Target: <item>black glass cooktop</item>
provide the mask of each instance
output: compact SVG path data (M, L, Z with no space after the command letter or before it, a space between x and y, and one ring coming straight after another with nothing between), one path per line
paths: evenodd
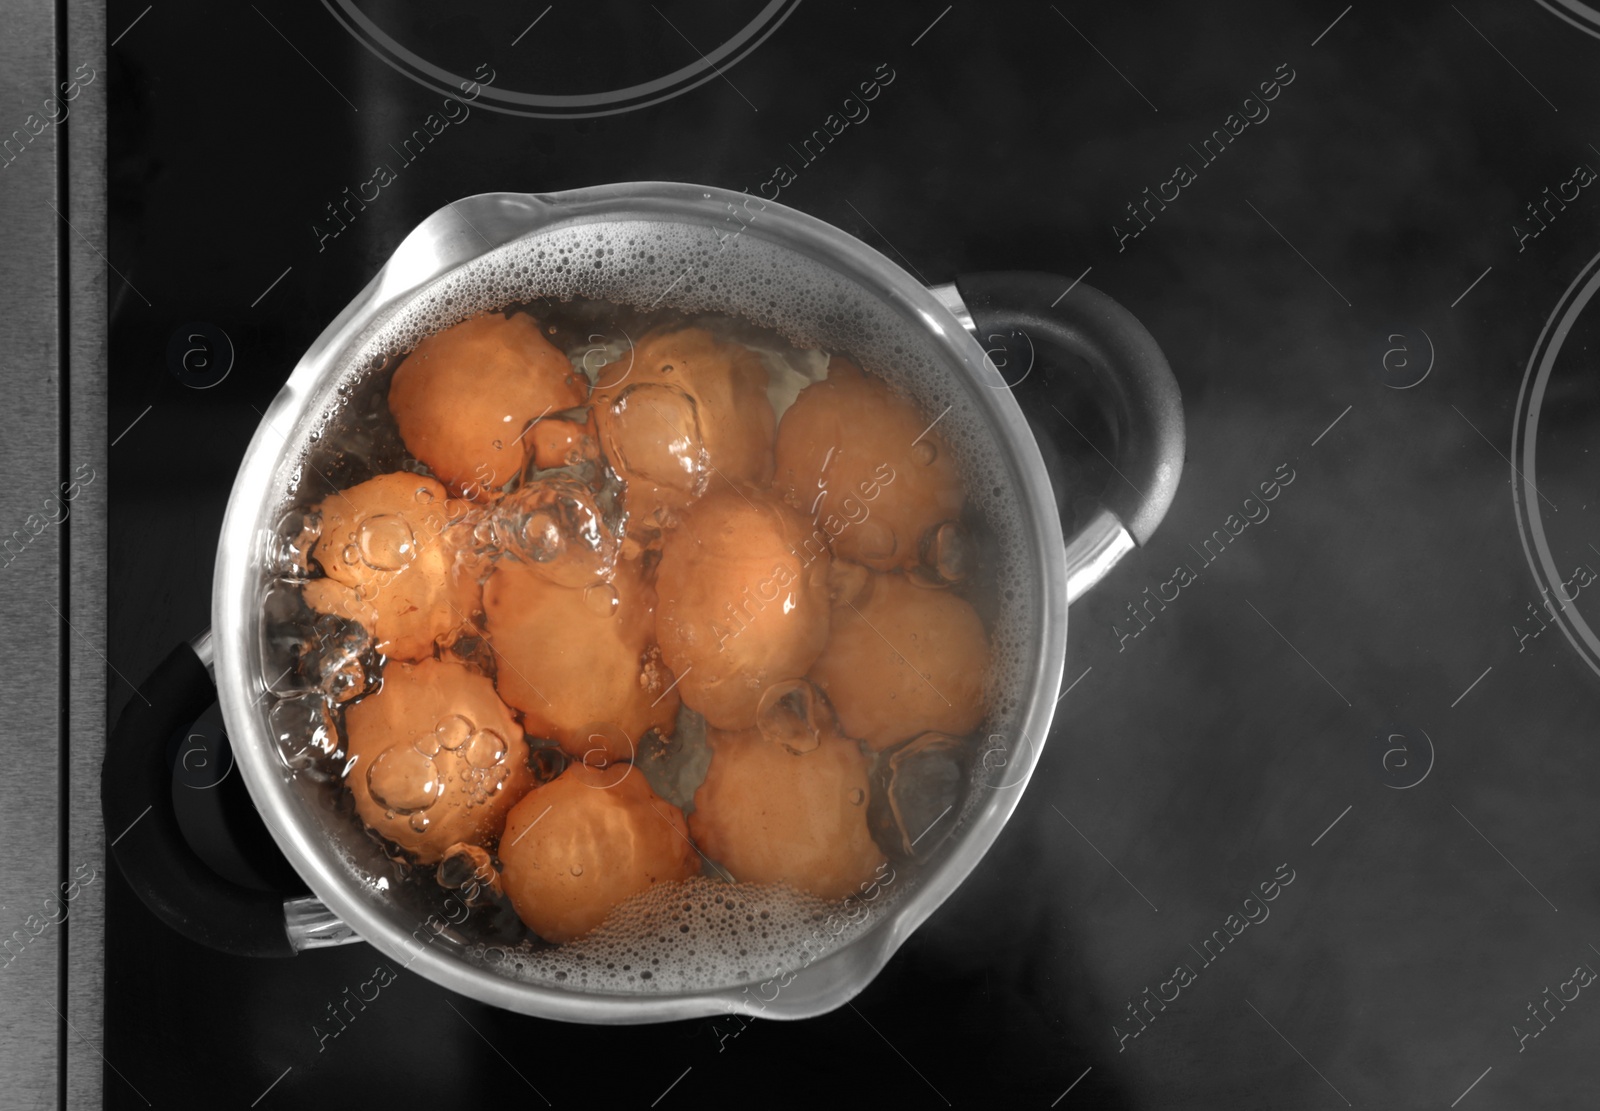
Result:
M1600 496L1591 449L1599 441L1600 13L1574 0L1444 4L857 5L798 3L404 6L348 0L227 6L119 1L110 7L111 496L108 679L113 718L167 650L206 626L217 532L243 447L297 358L420 220L453 199L488 191L545 192L619 180L680 180L750 191L836 223L932 284L988 269L1046 270L1109 292L1162 344L1184 392L1189 452L1177 501L1155 536L1072 609L1064 695L1037 774L988 859L849 1006L805 1023L719 1019L602 1030L519 1017L449 994L360 944L271 962L223 957L161 926L117 876L108 880L105 1051L107 1105L289 1107L408 1103L666 1107L743 1100L778 1105L1116 1108L1577 1107L1594 1101L1600 970L1600 745ZM253 830L247 794L225 777L185 821L216 867L265 885L292 880ZM1116 481L1073 429L1044 415L1036 428L1080 482Z

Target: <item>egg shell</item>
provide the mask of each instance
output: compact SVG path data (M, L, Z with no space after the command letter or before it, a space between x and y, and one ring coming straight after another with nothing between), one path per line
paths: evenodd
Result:
M416 664L390 662L384 670L381 689L347 708L344 720L349 752L344 779L361 820L370 828L414 854L421 863L434 863L455 843L488 844L499 831L509 808L533 786L522 729L487 677L457 662L430 659ZM425 831L414 830L409 814L392 811L373 791L369 778L380 757L391 752L410 765L430 758L438 774L437 798L421 812L429 820ZM476 767L471 737L480 731L493 731L503 743L503 756L490 767ZM440 724L459 715L475 727L455 750L439 745L430 757L424 752L438 743ZM472 804L469 777L487 771L486 783L493 785L485 802Z
M509 813L499 847L503 888L523 922L542 938L559 944L571 941L600 925L615 906L657 884L685 880L699 872L700 859L690 843L681 810L655 795L640 772L628 768L619 778L617 768L595 769L575 762L555 779L531 792Z
M702 327L647 334L634 348L599 370L592 401L601 440L610 462L627 485L626 508L639 520L660 523L710 489L727 483L764 486L773 478L776 419L766 394L768 375L759 355L743 345L721 341Z
M587 389L565 356L546 339L536 321L524 313L484 313L423 339L395 371L387 400L407 449L455 492L480 500L492 500L494 490L521 473L532 448L523 434L529 423L547 414L572 408L583 403Z
M504 700L521 711L527 732L558 741L568 754L594 762L631 759L642 736L652 727L670 735L679 707L678 691L671 689L673 677L654 657L655 595L636 562L619 562L609 581L574 588L552 582L530 565L503 557L484 587L485 626L497 661L497 686ZM606 615L606 590L615 591L615 604Z
M955 462L932 417L845 358L831 358L827 379L804 388L784 415L777 437L774 488L830 536L834 556L880 570L914 567L920 560L922 538L933 527L959 517L966 497Z
M762 737L758 731L727 732L711 730L706 738L713 754L706 778L695 794L695 807L689 818L689 830L702 851L740 882L787 885L825 899L839 899L859 890L886 858L873 840L867 827L868 761L854 742L836 735L823 738L817 748L800 755Z
M829 616L828 557L826 546L813 540L804 518L766 491L727 489L712 492L685 512L678 527L665 536L657 572L657 634L664 660L678 678L683 701L718 729L741 729L753 726L762 694L773 683L803 677L827 641Z
M879 750L928 731L962 736L979 726L985 715L985 686L992 651L981 621L971 604L951 591L917 586L900 574L874 573L857 600L844 602L833 610L828 643L809 674L832 704L843 732Z
M320 535L311 552L326 576L306 582L301 593L311 609L357 621L372 635L380 652L394 660L418 660L433 656L435 639L467 622L480 605L479 577L485 569L465 545L460 524L472 504L448 498L445 488L434 479L401 471L382 475L324 499L314 508L321 518Z

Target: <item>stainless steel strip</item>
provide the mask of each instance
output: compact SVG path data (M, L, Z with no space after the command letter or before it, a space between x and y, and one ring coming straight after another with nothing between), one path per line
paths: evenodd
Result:
M60 971L69 909L60 898L59 779L63 638L70 635L60 612L64 505L58 495L61 434L58 292L57 146L61 132L44 107L56 89L55 7L36 1L9 9L0 46L0 223L7 231L6 249L0 253L0 285L7 309L0 317L0 348L5 400L0 412L0 606L7 666L0 670L0 702L6 709L0 744L9 749L19 773L0 781L0 840L11 848L0 868L0 1070L7 1081L5 1100L19 1107L57 1107L63 1024L59 1017Z
M1080 531L1068 539L1066 546L1068 574L1067 599L1069 606L1089 591L1126 555L1136 548L1135 541L1114 513L1101 506Z
M68 595L72 625L84 635L72 635L68 670L70 774L67 797L62 802L69 829L66 879L94 870L95 878L73 902L67 933L65 1011L73 1026L65 1038L67 1108L101 1108L104 1063L105 872L107 835L101 820L100 771L105 747L107 665L100 655L107 643L106 596L107 507L111 483L108 445L108 283L118 281L96 252L114 257L108 239L106 164L109 77L106 5L85 0L68 0L64 81L95 74L79 87L67 126L67 217L73 225L66 238L68 249L68 445L62 459L71 474L93 473L74 502L68 535L70 578ZM137 1085L138 1062L112 1062ZM135 666L128 678L142 678Z
M976 335L977 328L974 320L955 284L953 282L929 287L929 292L947 309L952 313L963 328L970 334Z
M284 906L287 932L292 945L297 952L317 948L338 946L364 941L361 937L315 896L303 896L285 900Z

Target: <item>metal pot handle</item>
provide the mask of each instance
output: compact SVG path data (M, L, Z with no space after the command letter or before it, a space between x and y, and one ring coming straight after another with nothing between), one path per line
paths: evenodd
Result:
M1080 357L1093 369L1093 391L1115 433L1113 465L1124 479L1103 494L1100 508L1067 539L1068 604L1086 592L1132 549L1148 542L1173 500L1181 477L1185 451L1184 422L1180 389L1158 344L1137 318L1104 293L1053 274L1018 271L970 275L931 291L977 337L1021 333L1027 335L1039 358L1063 354Z
M246 888L218 875L191 849L180 828L172 799L171 768L164 755L168 739L198 718L216 697L209 666L210 640L209 632L172 651L146 680L122 714L110 736L102 772L102 807L105 830L114 837L108 848L124 878L154 915L188 939L234 956L288 957L302 949L360 939L314 898L290 898Z

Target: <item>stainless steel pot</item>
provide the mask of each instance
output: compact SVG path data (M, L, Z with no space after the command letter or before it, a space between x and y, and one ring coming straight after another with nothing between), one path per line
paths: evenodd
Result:
M668 183L628 183L547 195L487 194L460 200L429 217L403 242L386 266L307 351L259 425L238 472L224 521L215 572L212 631L174 652L148 679L111 737L102 785L106 828L124 832L111 852L149 909L198 942L236 953L279 957L317 946L363 940L419 974L462 994L519 1012L578 1022L647 1022L738 1011L793 1018L825 1013L857 994L982 858L1017 805L1050 728L1065 660L1068 606L1156 528L1176 492L1183 460L1183 422L1178 388L1155 341L1129 313L1086 285L1032 272L980 275L931 289L849 234L785 206L714 188ZM704 990L597 993L500 974L444 921L419 931L419 911L374 877L373 848L351 818L333 813L276 753L262 624L262 600L278 514L318 419L333 407L337 386L401 339L421 308L460 319L518 284L538 281L512 293L581 294L641 305L652 288L659 306L732 312L827 348L851 350L875 368L897 366L918 396L947 406L940 425L993 482L983 497L1001 529L1011 583L1027 586L1002 615L1012 658L1010 709L993 723L960 823L941 851L839 947L788 979L774 999L750 995L751 983L726 983ZM213 696L213 679L239 769L272 837L315 896L289 900L235 886L212 873L184 842L170 804L170 765L162 759L166 738L199 715ZM1003 376L984 347L1007 336L1043 365L1089 367L1071 373L1100 400L1114 436L1118 481L1064 538L1055 490L1020 401L1034 370Z

